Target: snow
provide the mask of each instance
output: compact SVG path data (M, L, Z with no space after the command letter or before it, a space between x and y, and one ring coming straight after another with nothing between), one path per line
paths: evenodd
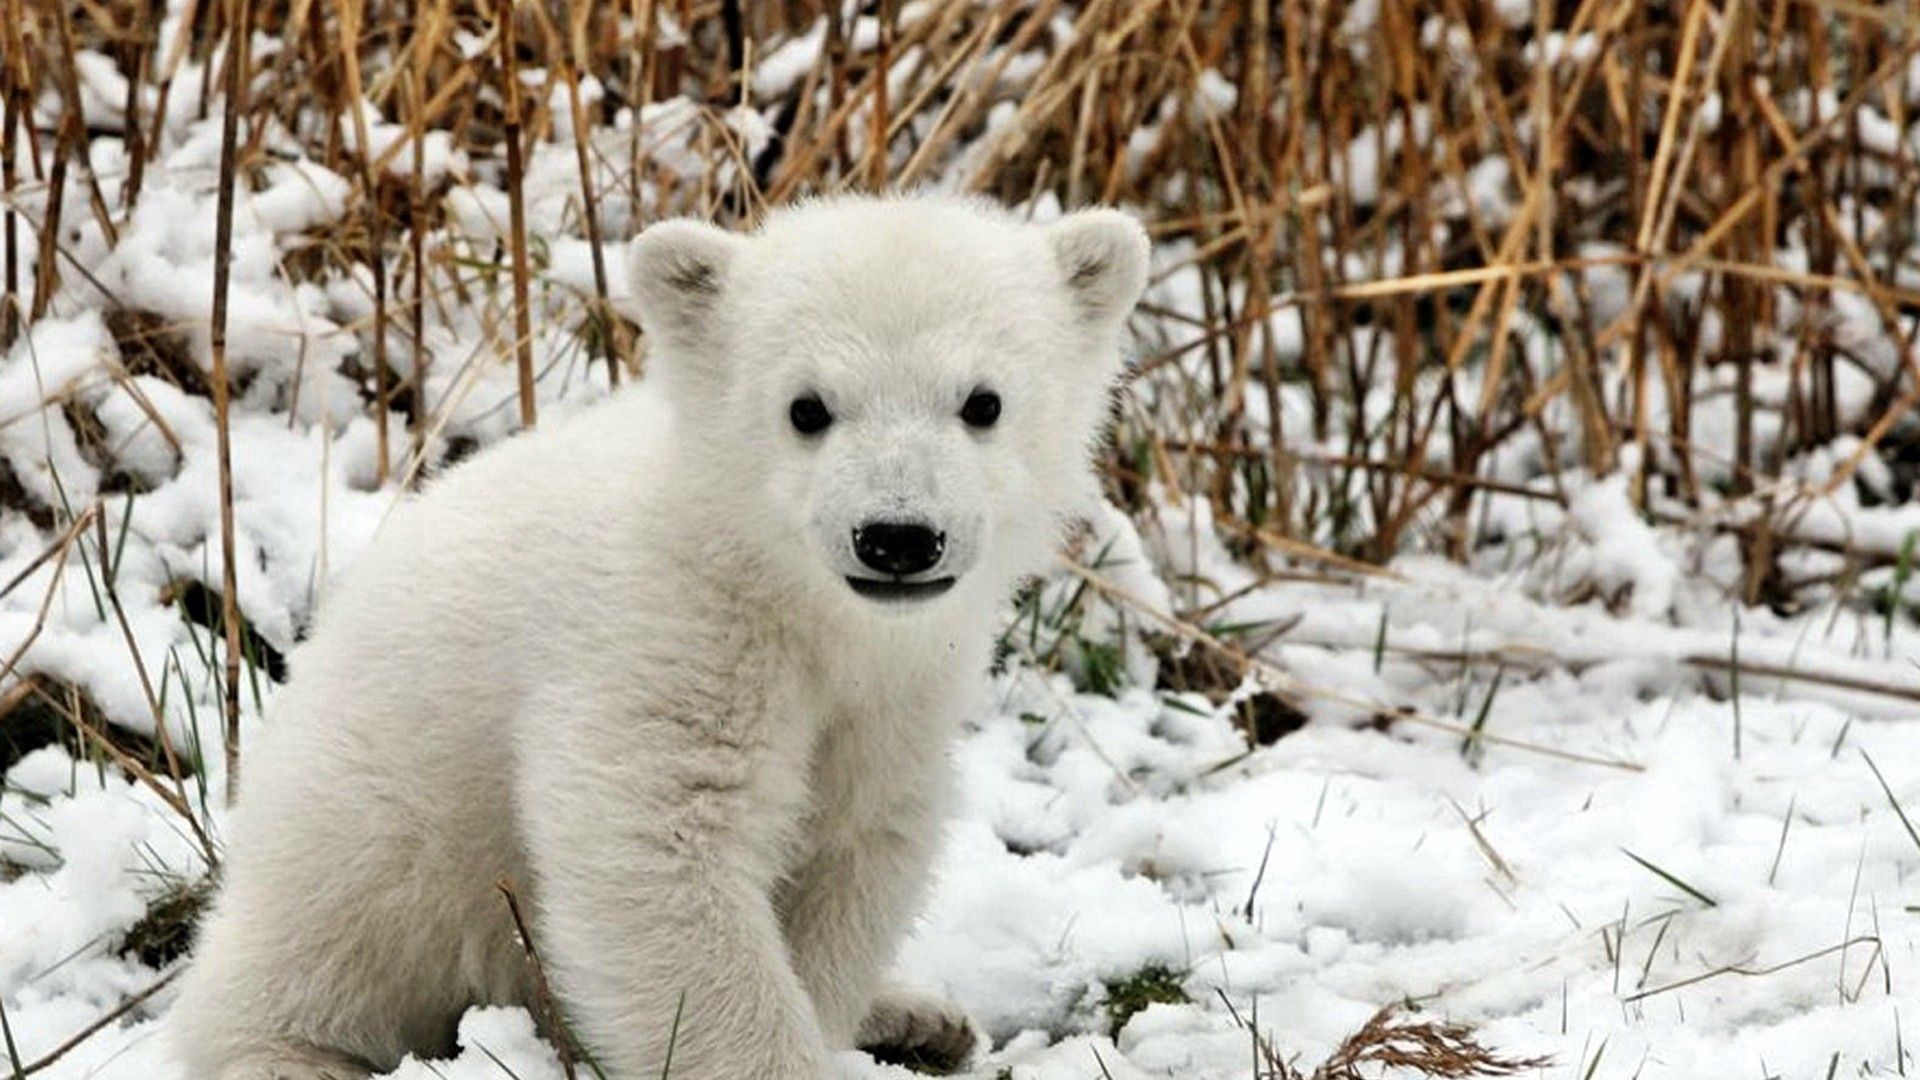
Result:
M1592 485L1573 497L1569 510L1573 523L1591 544L1591 578L1605 590L1616 594L1624 590L1630 597L1631 610L1637 616L1658 618L1670 611L1680 568L1661 551L1658 536L1635 512L1628 495L1626 476L1619 474Z
M785 93L813 69L825 46L827 34L827 19L822 15L807 32L788 38L755 62L752 78L753 93L763 98L775 98Z
M361 122L365 127L367 144L377 160L384 159L386 172L398 177L408 177L412 174L414 147L406 124L388 122L374 102L362 100L361 105ZM450 174L463 175L469 167L467 155L453 146L451 134L445 131L429 131L421 141L423 182L431 186ZM342 116L339 122L341 140L348 148L358 148L360 133L353 116ZM600 92L597 81L582 81L583 102L589 94ZM567 113L563 97L556 113L556 124L564 124ZM522 72L523 79L531 76L537 82L544 81L537 72Z
M1112 697L1075 689L1069 677L1018 664L996 681L994 703L959 747L965 802L951 827L934 900L900 960L900 971L967 1004L997 1045L973 1075L1061 1079L1097 1075L1244 1077L1249 1037L1231 1018L1259 1006L1270 1037L1308 1062L1326 1054L1382 1003L1414 999L1428 1011L1481 1024L1485 1038L1510 1053L1550 1053L1567 1069L1595 1045L1647 1076L1710 1076L1727 1061L1763 1062L1778 1075L1820 1075L1831 1055L1891 1067L1895 1003L1911 993L1913 883L1920 855L1867 766L1869 754L1902 804L1920 806L1920 777L1903 720L1849 709L1756 677L1735 704L1670 661L1686 643L1705 648L1705 634L1669 625L1690 584L1644 568L1617 583L1634 545L1660 542L1623 511L1615 488L1596 484L1570 511L1566 533L1604 580L1667 598L1609 612L1539 604L1433 560L1402 560L1403 584L1280 587L1246 594L1219 621L1303 619L1270 656L1318 682L1465 719L1492 693L1486 675L1389 654L1375 675L1369 643L1384 603L1390 647L1537 644L1588 661L1509 678L1487 714L1487 732L1633 763L1633 769L1588 765L1499 744L1465 756L1459 738L1404 726L1357 730L1309 701L1309 726L1252 754L1225 710L1135 684ZM0 852L29 870L0 890L0 986L28 1061L154 977L102 947L142 913L148 865L194 866L193 847L150 794L46 748L9 772ZM476 1008L463 1023L457 1060L403 1065L393 1077L456 1077L560 1075L523 1011ZM158 1019L141 1019L91 1040L47 1075L170 1077ZM1178 973L1189 1003L1153 1005L1111 1039L1101 1006L1106 987L1156 963ZM1174 594L1117 514L1107 516L1102 575L1160 606ZM1810 669L1823 671L1829 643L1760 622L1743 652L1761 658L1795 646ZM104 638L80 653L81 666L118 670L122 658ZM1904 662L1858 663L1861 671L1911 684ZM1089 619L1082 632L1126 636L1140 625ZM1768 969L1813 957L1769 974L1699 978L1727 965ZM1713 907L1633 860L1635 854L1714 900ZM1225 578L1224 552L1200 548L1201 565ZM850 1075L898 1075L846 1054ZM365 538L338 544L342 564Z

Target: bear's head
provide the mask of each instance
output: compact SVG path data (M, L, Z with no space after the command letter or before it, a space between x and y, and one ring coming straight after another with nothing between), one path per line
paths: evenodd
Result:
M647 377L664 382L683 459L755 566L795 592L896 612L939 610L959 597L992 604L1019 578L1044 570L1067 522L1086 511L1098 494L1091 462L1120 363L1122 324L1146 285L1148 242L1142 227L1116 210L1089 210L1040 226L978 201L918 196L837 198L778 211L746 237L684 219L653 225L630 245L628 280L650 342Z

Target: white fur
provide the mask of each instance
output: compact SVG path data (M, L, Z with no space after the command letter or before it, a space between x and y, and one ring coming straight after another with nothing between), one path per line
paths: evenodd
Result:
M391 1068L404 1054L445 1052L468 1004L529 1002L531 982L496 882L510 879L527 912L562 1012L597 1062L614 1079L660 1076L675 1012L683 1007L672 1072L684 1080L817 1080L859 1031L956 1042L953 1010L910 994L878 994L879 980L920 899L948 784L948 747L983 681L997 607L1016 579L1044 569L1064 522L1095 494L1088 452L1104 417L1122 319L1145 283L1146 239L1137 224L1108 210L1035 227L977 203L906 197L825 201L777 213L751 238L681 221L654 226L631 247L632 279L652 346L643 383L571 422L515 439L461 467L399 513L329 606L243 767L242 797L220 893L173 1017L175 1040L195 1078L305 1080ZM881 602L853 592L852 528L902 513L947 531L951 590L933 599ZM809 439L788 424L790 400L811 391L832 407L834 426ZM956 416L968 393L985 385L1003 396L1002 419L982 432Z

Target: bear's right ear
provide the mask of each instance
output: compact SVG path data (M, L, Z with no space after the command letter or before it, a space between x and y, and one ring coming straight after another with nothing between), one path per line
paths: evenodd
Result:
M1047 226L1047 234L1057 265L1084 321L1095 324L1113 324L1126 317L1147 286L1150 243L1146 232L1136 220L1117 210L1096 208L1074 212Z
M731 265L743 241L717 227L690 219L674 219L651 225L629 244L627 258L628 284L644 330L678 345L694 345L708 331Z

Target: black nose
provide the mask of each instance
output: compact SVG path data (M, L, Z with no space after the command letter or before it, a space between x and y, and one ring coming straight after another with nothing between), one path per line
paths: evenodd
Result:
M924 525L911 523L876 522L855 529L853 536L855 553L863 564L874 570L893 576L908 576L928 570L939 562L944 552L945 535Z

